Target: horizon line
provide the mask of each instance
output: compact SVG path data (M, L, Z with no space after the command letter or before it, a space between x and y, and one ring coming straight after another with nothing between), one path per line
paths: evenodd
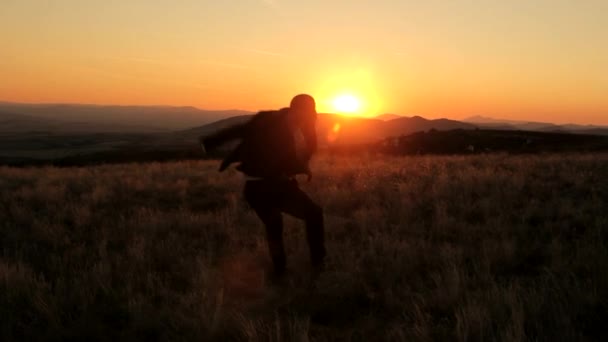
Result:
M221 112L236 111L245 112L254 114L268 109L251 110L234 108L224 109L216 109L202 108L197 106L191 105L159 104L120 104L98 103L68 102L33 102L11 101L0 99L0 104L4 104L41 106L48 105L61 106L59 105L74 106L107 107L155 107L178 108L192 108L201 111L223 111ZM445 119L470 123L476 123L466 121L475 117L482 117L498 121L522 123L538 123L560 125L568 125L589 126L603 128L608 128L608 123L604 124L582 123L567 122L561 123L532 120L522 120L506 119L494 117L490 114L469 114L461 119L458 119L442 116L430 119L422 114L397 114L394 112L387 112L371 115L355 115L327 112L318 114L332 114L337 115L372 119L384 115L396 115L401 117L410 118L418 116L428 120L436 120Z

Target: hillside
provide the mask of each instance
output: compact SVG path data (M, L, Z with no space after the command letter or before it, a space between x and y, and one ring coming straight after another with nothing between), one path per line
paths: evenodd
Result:
M387 113L385 114L379 115L375 117L375 119L384 120L382 121L387 121L400 118L404 117L401 115Z
M22 168L0 167L0 251L0 341L484 341L605 341L608 318L608 241L605 234L608 217L607 154L427 156L394 157L364 154L344 156L320 155L313 160L314 180L299 184L324 210L328 256L326 271L312 279L304 224L285 215L284 234L290 272L284 284L273 283L267 275L271 267L262 224L242 198L243 178L233 170L218 174L216 160L91 166L79 168L36 167Z
M151 106L123 106L76 104L27 104L0 102L0 113L9 113L13 115L23 115L42 120L42 124L31 123L31 130L38 131L48 126L43 123L49 120L63 122L69 125L86 125L87 132L99 125L98 131L108 131L108 127L114 127L113 131L130 132L151 132L180 130L210 123L219 120L239 115L248 114L249 112L237 110L203 110L193 107Z
M470 147L477 152L489 151L524 152L568 151L607 151L608 147L606 139L602 138L603 129L598 127L575 131L582 134L570 134L558 129L547 132L534 132L530 130L546 127L538 123L527 123L523 131L513 124L490 121L477 125L446 119L429 120L419 116L394 118L386 121L376 118L364 118L324 113L318 116L317 131L319 148L352 153L372 149L390 153L406 154L417 153L448 154L470 153ZM197 159L202 157L197 142L197 137L211 134L229 126L246 122L252 115L238 115L183 130L165 131L150 131L148 127L138 131L131 126L121 126L110 124L94 124L82 122L68 122L22 114L0 113L0 164L21 165L43 164L70 165L80 165L121 162L134 162ZM225 151L217 150L213 156L217 157ZM569 125L569 129L580 128ZM231 148L229 143L223 150Z
M608 127L604 126L592 125L566 124L558 124L546 122L522 121L498 119L478 115L467 118L461 121L473 124L481 128L505 130L520 130L546 132L558 132L584 134L599 135L608 135Z
M492 130L478 129L476 130L460 130L419 132L401 137L388 138L374 146L375 150L387 153L404 155L419 154L467 154L497 152L519 153L540 153L587 152L608 151L608 136L545 132Z
M56 120L32 117L32 116L7 112L0 112L0 133L18 133L30 131L48 131L58 129L65 123Z
M136 125L134 124L127 124L96 122L87 121L83 119L80 121L69 121L44 117L40 117L24 114L18 114L6 112L0 112L0 135L12 135L21 136L29 134L78 134L115 133L132 132L137 133L148 132L159 132L167 130L159 127L147 126L143 124Z
M194 128L174 132L140 133L102 132L94 133L85 131L79 132L72 131L50 132L29 132L0 135L0 163L25 165L51 163L62 165L78 165L95 163L185 159L195 159L201 157L196 138L202 135L207 135L226 127L247 121L252 115L241 115L232 117ZM419 117L408 118L404 117L390 121L342 116L333 114L319 114L317 126L319 145L321 149L333 146L345 146L375 143L391 136L398 136L431 129L443 130L456 129L471 129L475 126L445 119L429 120Z

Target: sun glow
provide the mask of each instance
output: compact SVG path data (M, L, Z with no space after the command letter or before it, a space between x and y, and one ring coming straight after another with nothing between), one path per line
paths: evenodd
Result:
M346 95L341 95L337 97L333 100L333 106L336 111L341 114L355 114L359 112L361 108L361 102L358 98L354 96L349 94L344 94Z
M355 117L374 117L384 112L383 102L380 95L388 92L382 87L392 82L378 78L374 66L368 66L366 62L357 62L356 66L350 65L346 66L326 65L320 68L320 73L323 77L318 80L316 89L312 89L317 101L317 111L324 113L331 113Z

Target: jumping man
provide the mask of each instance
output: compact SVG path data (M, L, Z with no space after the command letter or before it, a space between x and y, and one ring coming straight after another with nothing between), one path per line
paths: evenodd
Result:
M233 163L240 163L236 168L248 177L245 185L244 196L246 200L264 224L266 229L269 252L273 262L275 275L280 276L286 272L286 259L282 234L283 228L282 213L286 213L305 221L307 237L313 269L318 272L323 266L323 261L326 254L324 243L324 226L322 209L316 204L299 188L295 175L306 174L309 182L312 176L309 166L309 161L317 146L316 132L315 128L317 113L314 99L305 93L293 97L289 107L274 111L263 111L256 114L248 122L222 130L212 135L199 138L201 146L205 152L231 140L240 140L239 144L223 161L220 167L221 172Z

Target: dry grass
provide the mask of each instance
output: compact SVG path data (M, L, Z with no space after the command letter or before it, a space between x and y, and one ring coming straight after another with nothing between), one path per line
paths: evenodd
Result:
M264 273L268 266L263 228L241 199L242 178L236 172L216 173L216 162L187 162L120 165L61 169L52 167L19 169L0 166L0 340L240 340L263 341L388 340L422 341L431 340L577 341L605 339L604 324L608 317L608 154L580 155L433 157L380 158L322 156L315 161L315 180L301 186L325 207L329 256L328 270L312 285L309 280L307 248L301 224L287 218L286 235L291 276L281 287L267 284Z

